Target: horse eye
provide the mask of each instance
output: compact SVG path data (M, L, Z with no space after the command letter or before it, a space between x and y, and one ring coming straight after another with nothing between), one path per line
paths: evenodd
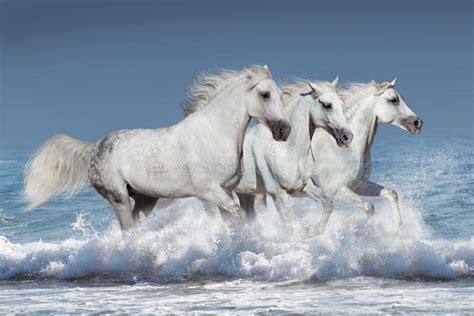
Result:
M261 96L264 100L266 100L270 98L270 92L263 92L262 91Z
M327 103L320 101L319 102L321 105L325 110L329 110L332 109L332 105L331 103Z
M394 98L390 99L389 100L390 103L395 104L399 102L399 98L395 96Z

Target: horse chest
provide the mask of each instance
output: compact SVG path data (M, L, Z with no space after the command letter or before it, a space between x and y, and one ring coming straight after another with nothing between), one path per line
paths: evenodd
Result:
M301 164L292 164L288 161L285 169L280 171L278 178L278 182L280 183L281 187L291 194L301 191L304 187L310 177L310 172L311 168L309 167L304 168L305 166Z
M357 167L353 169L352 176L350 179L349 183L349 187L354 190L366 185L369 180L372 170L372 165L371 160L367 160L363 159L357 164Z
M303 179L301 178L296 181L295 181L291 187L286 189L287 192L291 195L292 195L303 190L303 189L307 183L307 181L303 181ZM306 179L309 180L309 177Z

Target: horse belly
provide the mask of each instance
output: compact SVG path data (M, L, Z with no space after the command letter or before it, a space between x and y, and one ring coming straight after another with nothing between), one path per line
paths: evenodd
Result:
M192 182L185 170L181 170L179 161L173 162L148 161L144 163L140 163L139 161L132 161L123 171L125 181L136 191L154 197L183 197L191 195L193 190Z
M159 179L143 179L133 178L128 180L129 185L137 192L141 193L145 195L156 197L185 197L193 195L192 184L188 181L183 182L182 179L179 179L171 177L162 177Z
M356 161L349 159L334 159L332 156L331 159L323 159L317 160L313 168L312 178L328 192L333 192L342 186L347 186L349 185L358 179L360 169Z
M143 194L155 197L183 197L191 195L192 191L192 185L188 174L183 165L184 160L181 154L173 144L172 140L160 138L152 141L139 143L130 148L123 148L124 152L123 159L121 163L121 172L125 181L136 191Z

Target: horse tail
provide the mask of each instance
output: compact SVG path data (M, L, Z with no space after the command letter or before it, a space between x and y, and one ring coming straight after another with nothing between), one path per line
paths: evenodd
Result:
M89 183L88 175L89 163L92 155L96 146L95 144L78 140L66 135L55 135L43 144L34 154L27 163L24 172L24 190L23 194L24 198L28 203L28 209L33 209L46 202L56 195L62 193L67 196L71 196L86 187Z

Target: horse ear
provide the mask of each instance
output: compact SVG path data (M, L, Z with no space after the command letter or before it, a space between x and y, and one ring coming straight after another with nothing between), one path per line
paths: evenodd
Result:
M372 79L372 83L376 90L375 95L377 96L381 95L384 91L386 89L383 89L383 84L378 84L373 80Z
M315 98L321 95L321 94L318 87L309 81L307 81L308 84L312 91L313 98L314 96Z
M332 82L331 84L335 87L337 87L337 86L339 82L339 76L336 76L336 77Z
M245 68L244 68L246 76L248 77L246 78L251 78L252 76L252 75L249 69Z
M391 88L392 87L395 87L396 82L397 78L396 76L390 83Z

